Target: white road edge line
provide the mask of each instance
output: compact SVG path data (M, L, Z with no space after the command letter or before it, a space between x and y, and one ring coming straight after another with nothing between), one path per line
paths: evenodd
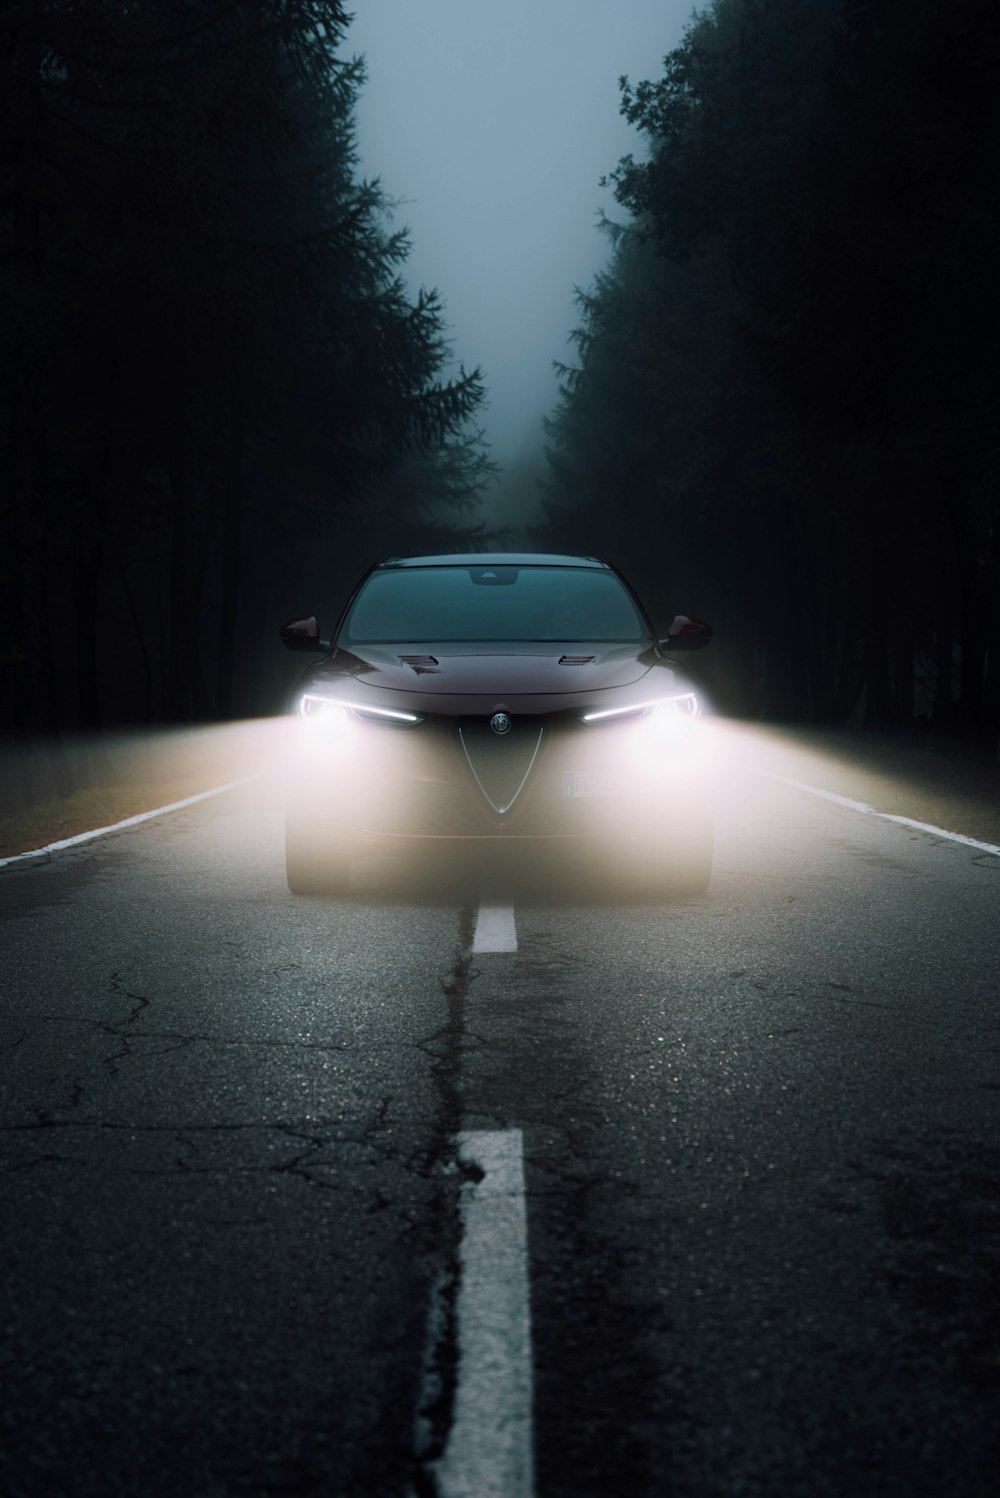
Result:
M900 815L875 812L876 817L928 833L1000 857L1000 845L993 844Z
M833 801L863 814L869 815L931 834L996 856L1000 856L1000 846L900 815L880 812L870 805L840 795L766 770L750 767L758 774L791 786L821 798Z
M473 954L511 952L517 952L517 939L514 912L512 905L488 905L480 904L474 934L472 948Z
M457 1308L458 1370L451 1425L446 1449L434 1468L439 1498L534 1498L533 1424L533 1382L527 1232L522 1131L493 1132L463 1131L457 1135L460 1162L483 1170L480 1181L463 1183L460 1203L463 1229Z
M0 857L0 867L21 861L41 856L98 838L115 831L126 828L183 808L238 787L259 780L273 772L263 771L224 784L186 798L122 820L113 824L84 832L65 839L52 842L41 847L16 854Z

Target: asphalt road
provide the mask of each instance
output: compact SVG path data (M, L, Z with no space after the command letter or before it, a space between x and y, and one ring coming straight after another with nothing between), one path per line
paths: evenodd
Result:
M326 1495L606 1498L610 1495L993 1495L1000 1472L1000 858L857 813L730 766L720 808L716 878L707 896L656 907L590 879L505 880L365 863L345 900L293 900L283 885L280 789L271 779L52 857L0 869L2 1105L0 1492L12 1498L251 1498ZM522 1141L529 1295L532 1483L445 1461L450 1428L483 1343L465 1339L459 1306L469 1202L485 1175L458 1158L460 1132ZM516 933L516 951L473 951L481 899Z

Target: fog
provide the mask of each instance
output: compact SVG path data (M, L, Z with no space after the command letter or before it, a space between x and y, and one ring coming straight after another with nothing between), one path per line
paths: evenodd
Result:
M660 74L663 56L677 44L693 8L683 0L543 0L510 0L502 6L458 0L369 0L359 5L346 45L367 60L368 78L357 113L361 168L399 199L398 222L411 230L410 282L439 288L445 299L456 361L483 368L489 395L484 428L502 472L487 509L493 523L517 526L531 514L543 458L543 418L556 396L553 360L572 361L567 336L576 324L573 287L587 285L606 259L607 243L596 227L600 210L616 216L612 194L598 182L624 154L641 150L640 138L619 114L618 77L626 73L633 82Z

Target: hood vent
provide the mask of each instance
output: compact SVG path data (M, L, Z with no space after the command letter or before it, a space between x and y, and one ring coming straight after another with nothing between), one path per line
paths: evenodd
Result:
M398 658L404 663L419 671L422 669L432 669L438 666L439 662L433 655L402 655Z
M595 655L562 655L559 660L559 665L580 665L592 663L595 659Z

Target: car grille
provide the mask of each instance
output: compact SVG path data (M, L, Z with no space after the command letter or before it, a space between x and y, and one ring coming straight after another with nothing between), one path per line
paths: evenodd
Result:
M499 735L491 728L489 719L477 717L460 718L455 725L455 732L463 758L480 793L494 813L502 815L508 812L529 783L540 754L544 731L540 718L528 716L513 719L508 732Z
M418 837L480 837L488 834L494 829L470 793L463 787L440 782L423 781L409 784L391 825L379 829L375 821L371 829Z

